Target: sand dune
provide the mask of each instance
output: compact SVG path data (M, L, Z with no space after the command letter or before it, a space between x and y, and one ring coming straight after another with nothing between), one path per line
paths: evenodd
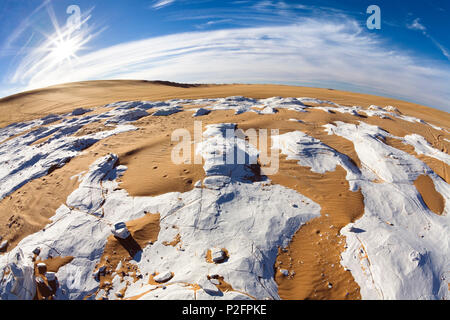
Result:
M424 215L445 231L446 221L427 216L447 217L449 193L446 188L449 180L450 118L445 112L393 99L326 89L272 85L190 85L162 82L132 81L91 81L55 86L0 99L0 149L6 165L9 150L24 150L24 154L35 154L33 159L43 168L22 185L14 186L14 164L8 164L11 173L2 178L4 196L0 203L0 235L9 242L4 257L18 248L34 245L40 233L49 229L58 228L55 212L68 210L73 214L87 215L87 223L104 223L108 225L119 216L125 221L141 249L152 253L150 241L174 259L185 259L183 253L194 233L191 229L166 221L190 216L193 203L207 201L209 207L231 206L234 210L243 210L241 225L247 227L245 215L259 210L289 231L270 242L279 244L266 252L272 264L267 268L275 270L272 278L250 290L240 277L232 274L207 274L207 280L216 279L213 288L202 290L208 286L175 271L167 297L208 297L205 292L218 289L224 298L259 298L268 296L286 299L348 299L371 298L384 282L375 278L373 287L365 285L365 268L355 267L360 260L349 257L360 250L379 250L371 238L365 239L367 246L357 247L359 224L366 224L372 214L379 214L378 220L389 226L398 224L403 228L403 211L383 208L378 194L395 185L400 195L391 201L400 203L415 217L411 223L419 224ZM245 186L233 183L233 197L211 201L196 198L198 192L216 188L208 186L210 149L203 150L203 163L175 165L170 159L174 143L170 136L175 129L184 128L194 135L194 120L201 120L205 134L209 125L235 124L237 129L277 129L289 146L282 155L278 173L264 176L264 164L238 178ZM98 287L90 280L70 296L59 293L59 298L152 298L159 295L158 287L150 287L143 293L136 289L141 280L154 285L139 268L148 268L143 262L136 264L116 238L100 234L92 245L98 257L91 261L97 271L106 265L109 274L100 277ZM301 221L296 229L269 207L263 208L244 197L238 209L233 206L235 196L253 184L259 188L279 191L279 196L288 198L289 191L308 199L321 210L311 209L309 221L286 202L279 204L278 211L291 213L290 219ZM151 116L152 110L161 108L151 103L116 104L117 101L164 101L173 99L190 99L174 101L183 111L165 116ZM58 152L60 138L76 145L68 159L55 158L55 164L37 156L44 146L51 154ZM113 166L99 176L97 161L111 155L117 160ZM239 248L224 246L231 264L243 255ZM209 114L194 119L192 110L200 107L212 109ZM55 269L62 278L66 269L79 264L75 254L74 263ZM129 282L125 287L115 288L114 274ZM266 249L267 236L255 236L254 242ZM228 145L220 136L212 136L212 146ZM43 121L17 127L6 127L14 123L42 119ZM277 230L277 226L261 222L261 232ZM266 99L272 97L310 97L302 100ZM168 212L137 210L146 206L163 209ZM196 266L202 271L207 258L201 258ZM68 114L78 108L86 108L80 115ZM22 172L29 172L29 161L24 161ZM303 143L294 139L299 131L304 137ZM87 137L90 142L80 147L76 144ZM95 178L84 183L81 178L88 174ZM393 297L399 297L401 289L395 288ZM433 241L422 244L431 248L436 245ZM133 209L116 212L121 206ZM392 262L393 276L398 268ZM384 214L393 216L384 222ZM383 226L373 224L375 231ZM182 285L191 288L188 294ZM186 203L178 208L176 202ZM133 213L125 219L128 210ZM262 146L251 145L256 150Z
M0 128L13 122L30 120L53 113L61 113L68 112L80 107L87 108L120 101L153 100L186 99L213 98L233 96L244 96L252 98L267 98L275 96L288 97L312 97L322 100L331 100L339 104L369 106L373 104L386 106L395 105L400 111L424 120L450 127L450 120L446 112L399 100L370 95L335 90L305 87L277 85L250 85L244 84L222 85L197 85L181 84L159 81L110 80L112 81L90 81L64 84L17 94L0 99Z

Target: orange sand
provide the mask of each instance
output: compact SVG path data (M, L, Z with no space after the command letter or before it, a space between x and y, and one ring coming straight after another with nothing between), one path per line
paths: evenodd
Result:
M111 289L110 285L113 278L112 273L115 271L122 279L126 276L131 276L136 280L139 275L139 271L136 265L129 263L129 261L133 258L121 241L112 235L109 237L102 256L99 263L96 267L95 271L104 266L106 267L105 275L100 277L100 281L99 290L103 288L106 292ZM131 234L131 238L136 242L136 246L143 248L151 242L157 241L160 228L159 224L160 214L146 214L146 215L135 220L130 221L126 223L127 227ZM116 270L120 262L122 262L120 270ZM125 292L121 292L123 296Z
M443 213L445 206L445 201L441 194L436 191L434 184L432 180L429 176L425 175L420 175L414 183L419 193L421 194L422 198L430 210L439 215Z

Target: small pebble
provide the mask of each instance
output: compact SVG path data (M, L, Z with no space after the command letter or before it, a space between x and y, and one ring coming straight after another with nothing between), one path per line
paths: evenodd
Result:
M287 277L288 275L289 277L289 271L285 269L280 269L280 273Z

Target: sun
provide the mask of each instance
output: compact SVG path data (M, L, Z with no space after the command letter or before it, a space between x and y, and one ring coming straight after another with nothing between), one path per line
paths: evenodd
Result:
M58 62L69 61L77 57L76 54L81 48L83 43L75 37L68 37L64 38L59 38L52 41L52 45L50 48L50 54L53 61Z
M52 19L55 31L52 35L46 36L47 40L44 46L43 51L47 53L48 61L52 64L58 64L72 61L77 58L77 52L87 48L83 47L91 40L93 36L90 32L91 28L88 27L87 22L90 17L89 15L83 19L76 25L67 23L64 27L59 27L58 23Z

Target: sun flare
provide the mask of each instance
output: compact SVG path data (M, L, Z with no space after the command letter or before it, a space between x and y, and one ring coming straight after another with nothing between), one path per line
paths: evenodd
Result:
M65 39L60 39L56 40L51 48L51 55L54 60L60 62L66 60L71 60L72 58L76 58L76 53L80 50L81 46L81 42L77 41L76 42L76 38L69 38Z

